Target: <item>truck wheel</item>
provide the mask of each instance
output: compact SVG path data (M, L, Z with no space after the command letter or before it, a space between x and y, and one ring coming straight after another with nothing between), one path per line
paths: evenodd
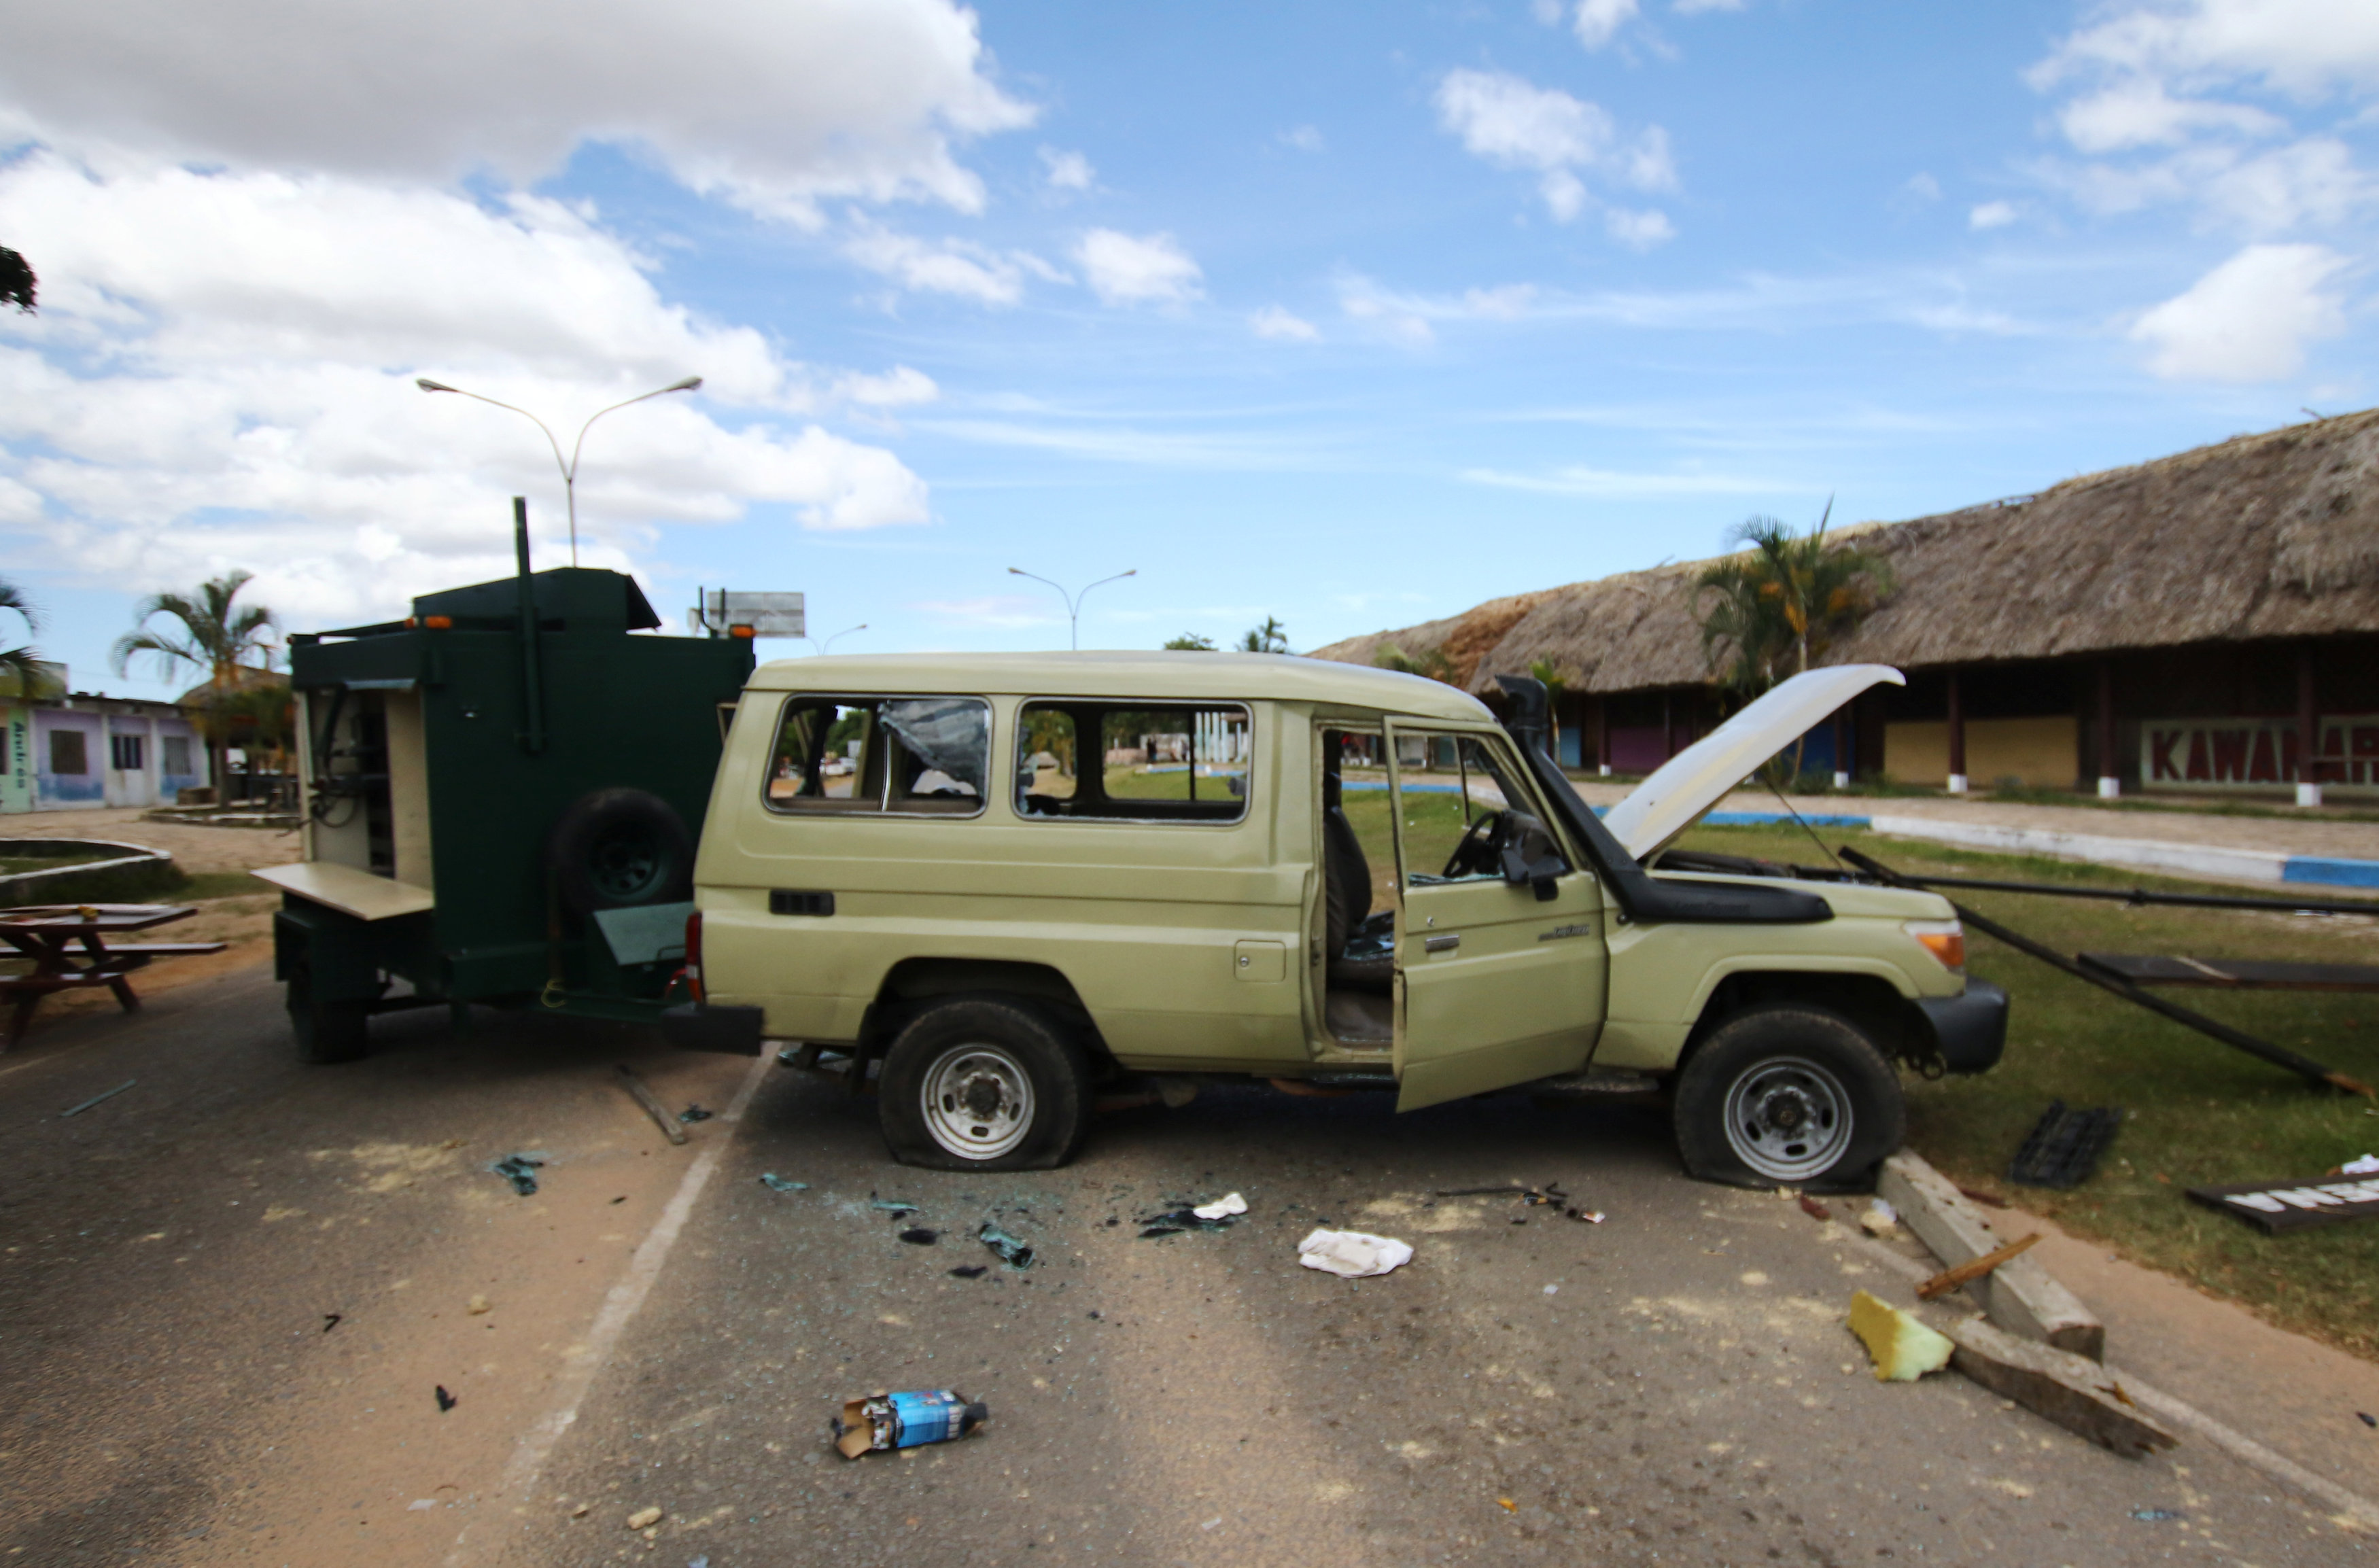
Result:
M1673 1116L1676 1139L1686 1170L1697 1178L1748 1187L1788 1185L1843 1188L1864 1187L1874 1165L1901 1146L1907 1118L1902 1088L1894 1070L1862 1031L1841 1015L1812 1007L1787 1006L1749 1011L1721 1025L1694 1054L1676 1081Z
M356 1060L367 1053L368 1004L361 1000L328 1000L315 998L309 964L301 959L292 966L286 983L285 997L300 1062L311 1065L329 1065Z
M1072 1158L1087 1128L1088 1072L1080 1045L1037 1009L1005 997L966 997L935 1004L902 1028L887 1055L877 1086L881 1124L889 1152L900 1163L935 1169L994 1171L1055 1168Z
M598 910L682 901L691 898L694 844L675 809L657 795L642 790L614 788L590 792L569 806L556 822L548 838L547 862L555 878L556 899L566 912L582 916Z

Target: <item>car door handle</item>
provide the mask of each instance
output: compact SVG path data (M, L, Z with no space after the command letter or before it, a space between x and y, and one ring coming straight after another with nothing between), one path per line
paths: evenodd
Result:
M1426 935L1423 946L1425 952L1431 954L1458 950L1461 936L1457 934Z

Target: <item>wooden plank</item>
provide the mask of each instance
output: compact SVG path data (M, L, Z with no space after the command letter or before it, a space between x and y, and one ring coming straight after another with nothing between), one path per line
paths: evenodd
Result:
M1982 1386L2122 1456L2136 1459L2157 1450L2177 1446L2179 1439L2146 1415L2096 1361L2015 1337L1978 1320L1969 1320L1940 1330L1955 1344L1950 1366Z
M1919 1299L1928 1301L1990 1273L1999 1266L2028 1249L2041 1239L2040 1233L2035 1233L1966 1262L1946 1269L1917 1286Z
M2081 963L2118 976L2135 984L2220 988L2348 992L2379 992L2379 966L2236 959L2202 959L2192 957L2083 953L2077 956Z
M249 874L291 893L369 923L431 911L436 902L429 890L332 862L310 862L261 869Z
M1978 1300L1992 1321L2007 1332L2095 1360L2104 1357L2105 1328L2085 1307L2032 1259L2018 1256L1964 1287ZM2006 1242L1981 1209L1965 1199L1950 1182L1913 1152L1902 1151L1885 1160L1877 1191L1898 1211L1903 1222L1949 1267L1969 1262L1999 1248Z

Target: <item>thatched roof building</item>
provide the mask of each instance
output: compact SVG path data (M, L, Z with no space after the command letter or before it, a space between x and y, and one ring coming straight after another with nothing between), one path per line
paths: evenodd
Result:
M1895 720L1951 725L1962 719L2114 718L2117 725L2189 718L2254 719L2310 707L2330 714L2379 713L2379 409L2285 428L2064 483L2035 495L1858 531L1858 542L1891 561L1896 591L1827 661L1890 662L1912 673L1912 686L1869 716L1858 762L1886 772L1882 731ZM1697 561L1500 598L1455 617L1335 643L1315 656L1367 663L1391 643L1411 656L1442 647L1464 688L1491 697L1494 676L1547 661L1566 679L1572 722L1579 733L1645 728L1648 699L1663 706L1661 750L1670 752L1716 716L1696 605ZM2049 748L2029 766L2054 775L2062 754L2109 778L2138 777L2139 748L2114 733L2079 737L2060 754L2052 730L2033 726ZM2289 776L2276 751L2268 784Z

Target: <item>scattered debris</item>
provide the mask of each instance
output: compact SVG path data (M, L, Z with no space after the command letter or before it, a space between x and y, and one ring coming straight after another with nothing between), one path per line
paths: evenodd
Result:
M2014 1337L1978 1319L1951 1324L1947 1333L1956 1345L1953 1368L1980 1385L2124 1457L2132 1458L2178 1444L2177 1437L2146 1417L2098 1363L2080 1356Z
M474 1295L469 1299L466 1309L469 1315L484 1315L491 1309L491 1304L485 1295Z
M940 1232L924 1227L911 1227L901 1231L898 1238L904 1243L920 1246L932 1246L937 1243Z
M1955 1189L1959 1194L1972 1201L1990 1208L2003 1210L2010 1207L2009 1200L1989 1193L1960 1185Z
M2007 1332L2095 1360L2104 1357L2105 1328L2088 1309L2031 1259L2015 1259L1998 1268L1972 1289L1991 1321ZM1983 1211L1967 1201L1949 1180L1914 1152L1903 1150L1887 1158L1878 1177L1878 1191L1892 1203L1905 1224L1936 1256L1951 1266L1987 1254L2005 1243Z
M1937 1273L1917 1287L1916 1293L1920 1299L1930 1301L1972 1281L1990 1274L2001 1264L2021 1254L2042 1239L2041 1233L2035 1233Z
M952 1276L968 1279L977 1278L988 1272L988 1265L967 1265L952 1268L947 1272Z
M828 1423L835 1447L845 1458L855 1459L871 1451L887 1451L958 1440L988 1421L987 1406L949 1389L872 1394L845 1402L840 1416Z
M1245 1207L1243 1202L1239 1209L1208 1215L1203 1208L1181 1208L1144 1217L1136 1223L1142 1226L1138 1236L1142 1239L1177 1235L1187 1231L1222 1231L1231 1227L1238 1213L1244 1212ZM1221 1204L1204 1206L1220 1210Z
M547 1162L524 1154L515 1153L496 1161L488 1167L489 1171L509 1180L517 1194L524 1197L535 1195L538 1190L538 1181L534 1172L544 1165Z
M1297 1245L1302 1265L1349 1279L1383 1275L1413 1259L1413 1248L1402 1241L1358 1232L1315 1228Z
M1547 1284L1543 1288L1543 1294L1549 1297L1556 1295L1559 1288L1558 1284Z
M582 1502L572 1509L570 1516L574 1518L583 1517L590 1512L592 1507L591 1502Z
M626 1200L626 1195L614 1196L615 1197L610 1200L610 1204L615 1205L623 1204Z
M2326 1224L2379 1214L2379 1178L2299 1183L2275 1182L2185 1189L2190 1199L2241 1218L2274 1235Z
M771 1172L763 1172L757 1179L762 1183L779 1194L806 1190L808 1183L787 1180Z
M1899 1228L1899 1216L1891 1204L1880 1198L1872 1199L1868 1208L1859 1215L1858 1223L1861 1229L1870 1236L1879 1238L1887 1237Z
M695 1103L689 1103L687 1108L678 1114L678 1120L682 1124L695 1124L713 1118L716 1114Z
M2368 1428L2379 1429L2379 1417L2374 1417L2372 1414L2357 1411L2357 1417Z
M1821 1223L1830 1221L1833 1216L1828 1205L1805 1194L1799 1194L1798 1204L1804 1212Z
M322 1333L327 1333L331 1332L344 1321L344 1315L336 1312L323 1313L324 1321Z
M1196 1217L1205 1220L1218 1220L1248 1212L1248 1204L1240 1193L1234 1191L1213 1202L1194 1207L1191 1212Z
M131 1080L91 1097L60 1113L61 1119L73 1116L123 1092L135 1086L137 1080Z
M2087 1180L2119 1127L2123 1113L2115 1106L2079 1111L2069 1109L2060 1099L2053 1101L2021 1145L2009 1169L2009 1179L2016 1185L2056 1189L2070 1189Z
M687 1142L687 1135L641 1078L625 1064L616 1064L617 1080L674 1146Z
M2134 1520L2152 1523L2176 1521L2185 1517L2180 1512L2160 1508L2133 1509L2131 1515Z
M1431 1195L1435 1198L1484 1197L1511 1197L1526 1207L1551 1206L1571 1220L1582 1223L1601 1224L1606 1216L1600 1211L1588 1210L1576 1204L1559 1184L1549 1182L1541 1188L1515 1186L1488 1187L1456 1189L1438 1189ZM1513 1224L1526 1224L1525 1217L1512 1220Z
M2341 1175L2349 1176L2373 1175L2379 1175L2379 1156L2366 1154L2343 1164L2340 1168Z
M407 1512L432 1511L437 1505L436 1499L417 1499L408 1504Z
M1031 1246L986 1220L978 1230L978 1237L1002 1262L1014 1269L1022 1270L1031 1267L1034 1251Z
M1499 1497L1496 1501L1498 1504L1508 1512L1516 1512L1518 1506L1514 1500L1507 1497Z
M441 1414L451 1411L459 1404L459 1399L452 1393L442 1385L436 1385L434 1390L437 1406Z
M625 1521L625 1527L631 1530L642 1530L658 1523L664 1515L663 1510L657 1506L649 1506L628 1515Z
M1879 1381L1911 1381L1949 1366L1956 1346L1950 1339L1926 1326L1904 1310L1894 1308L1862 1289L1854 1293L1848 1321L1849 1326L1866 1346Z
M920 1212L917 1204L904 1200L887 1200L871 1199L870 1208L884 1212L898 1217L903 1217Z

